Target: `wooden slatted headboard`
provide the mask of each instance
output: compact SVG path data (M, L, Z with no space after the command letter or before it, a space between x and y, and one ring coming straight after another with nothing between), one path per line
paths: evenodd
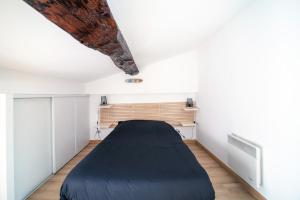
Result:
M99 111L100 113L100 127L107 128L114 126L120 121L137 119L144 120L158 120L165 121L169 123L174 126L182 126L184 122L185 124L189 123L190 124L194 122L195 115L196 109L186 109L186 102L173 102L171 103L145 103L123 104L113 104L108 106L100 107Z

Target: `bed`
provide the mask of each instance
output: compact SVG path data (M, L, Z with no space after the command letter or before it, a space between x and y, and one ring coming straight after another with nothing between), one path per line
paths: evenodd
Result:
M106 139L96 146L94 150L73 169L66 178L61 188L60 197L61 200L211 200L215 199L215 193L209 178L206 172L197 161L193 154L183 142L180 136L172 126L164 122L156 121L133 120L120 123L117 126Z

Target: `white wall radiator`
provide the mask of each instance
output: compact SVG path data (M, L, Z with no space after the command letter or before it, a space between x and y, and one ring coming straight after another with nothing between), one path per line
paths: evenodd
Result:
M261 153L262 151L260 147L234 134L230 134L232 135L228 135L228 163L231 168L242 178L251 185L256 188L260 187L262 183L262 158Z

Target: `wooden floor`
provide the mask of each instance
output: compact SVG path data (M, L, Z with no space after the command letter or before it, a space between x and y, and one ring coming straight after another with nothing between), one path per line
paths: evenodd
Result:
M242 187L240 183L224 169L215 161L200 147L194 143L187 143L187 144L196 157L199 163L204 167L208 174L213 184L216 194L216 200L254 200ZM27 199L34 200L59 200L59 195L60 187L63 181L66 176L70 171L75 166L97 145L95 143L91 143L75 157L69 162L56 174L52 177L43 185Z

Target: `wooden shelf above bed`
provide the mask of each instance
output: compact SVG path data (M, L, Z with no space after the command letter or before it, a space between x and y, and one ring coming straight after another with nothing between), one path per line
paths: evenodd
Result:
M195 123L191 122L181 122L177 123L170 123L172 126L177 127L194 127L196 126ZM101 123L100 126L101 129L107 129L114 128L116 127L118 123L117 122L115 123Z
M193 122L180 122L180 125L183 127L194 127L197 125Z
M107 109L112 107L112 105L108 104L106 105L100 105L100 107L98 108L103 109Z
M159 103L143 103L121 104L112 104L99 107L99 116L100 127L105 129L112 128L116 126L118 121L135 120L137 119L142 120L157 120L164 121L170 124L175 127L175 126L188 127L194 127L195 115L198 109L197 107L187 108L185 102L163 102Z
M200 108L194 107L185 107L184 110L187 111L196 111Z
M107 122L103 123L100 123L100 128L105 129L112 128L116 127L117 123L118 122Z
M100 128L106 129L111 128L112 124L113 123L101 123L100 126Z

